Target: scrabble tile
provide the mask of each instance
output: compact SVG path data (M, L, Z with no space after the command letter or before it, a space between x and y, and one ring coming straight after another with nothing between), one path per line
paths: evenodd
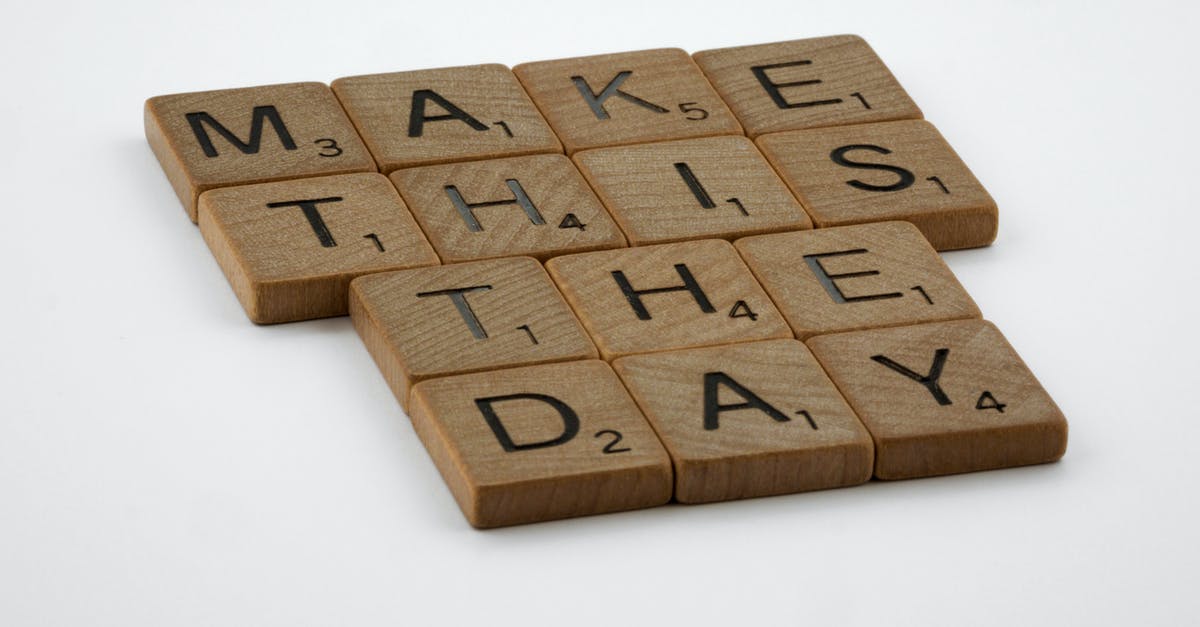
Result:
M626 242L620 230L570 160L561 155L533 155L520 157L409 168L393 172L391 177L442 258L446 263L526 254L541 259L565 253L624 247Z
M401 404L407 408L410 388L415 382L434 377L508 367L593 358L597 357L596 349L538 262L526 256L366 275L351 282L349 311L356 329Z
M884 222L870 224L741 238L734 244L797 336L802 339L821 334L956 319L982 317L979 309L950 270L915 226L905 222Z
M327 85L320 83L297 83L158 96L145 101L144 114L146 138L193 223L198 220L196 205L199 195L207 189L313 176L376 171L376 165Z
M545 266L606 359L632 354L763 339L792 337L786 323L728 241L721 240L698 241L568 255L551 259Z
M875 476L881 479L905 479L1058 461L1065 452L1068 428L1063 414L1002 335L991 323L980 320L964 320L814 337L807 343L875 439Z
M741 126L686 52L678 49L656 49L520 64L513 70L563 142L568 154L587 148L726 134L741 134Z
M834 36L702 51L694 54L695 60L733 111L751 137L773 132L894 120L922 118L922 113L870 46L857 35Z
M918 119L764 135L757 143L819 227L904 219L916 225L936 249L941 250L986 246L994 240L997 228L997 208L994 201L933 125Z
M672 486L670 458L637 407L608 365L601 361L580 361L565 364L543 365L435 379L419 383L414 389L411 416L416 430L470 523L485 528L658 506L670 501Z
M697 503L773 495L860 484L872 478L873 448L871 437L806 347L796 340L769 340L758 342L631 356L615 360L613 365L667 448L675 468L675 499L683 503Z
M199 199L199 225L204 237L246 311L255 323L275 323L347 314L347 290L352 279L363 274L438 264L439 260L389 181L379 173L361 173L224 188L205 192Z
M499 64L479 65L348 77L335 80L331 86L385 174L401 167L541 153L562 153L561 144L509 69Z
M723 136L589 150L573 155L577 164L634 245L708 238L729 238L768 232L812 228L811 219L751 141L741 136Z

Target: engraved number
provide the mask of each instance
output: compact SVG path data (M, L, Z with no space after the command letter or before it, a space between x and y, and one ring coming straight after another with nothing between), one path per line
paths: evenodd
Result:
M862 94L858 92L855 92L849 95L856 98L860 101L864 108L869 110L872 108L868 102Z
M560 229L576 228L582 231L586 230L586 224L582 223L574 213L568 213L563 218L558 225L559 230Z
M504 121L497 121L492 124L502 129L509 138L514 137L514 135L507 123Z
M366 239L372 240L374 244L380 252L386 252L386 251L378 236L374 233L370 233L363 236Z
M685 102L678 105L680 111L686 114L686 119L694 121L704 120L709 116L709 112L702 108L698 107L696 102Z
M752 321L756 321L758 318L758 314L751 310L747 303L743 300L738 300L731 309L729 313L729 318L748 318Z
M810 427L814 430L818 430L818 427L811 415L807 410L798 410L796 413L803 416L806 420Z
M931 176L926 178L926 180L933 182L938 185L942 192L946 194L950 194L950 192L944 183L936 176Z
M978 399L975 408L978 410L982 410L993 409L1000 413L1004 413L1004 409L1008 405L998 402L997 400L990 391L985 390Z
M533 344L537 345L539 342L528 325L522 325L516 328L519 330L523 330L528 335L531 340Z
M739 199L735 197L726 199L726 202L735 205L742 215L746 216L750 215L747 210Z
M335 157L343 154L343 149L338 145L336 140L331 138L321 138L314 141L314 143L320 146L322 150L317 154L322 157Z
M933 305L934 303L922 286L918 285L910 288L912 290L917 292L925 299L928 304Z
M595 433L594 438L599 438L605 435L613 436L613 439L604 446L603 451L606 454L622 453L631 451L632 449L628 447L624 447L616 448L616 445L622 441L623 437L621 433L617 431L609 429L605 429Z

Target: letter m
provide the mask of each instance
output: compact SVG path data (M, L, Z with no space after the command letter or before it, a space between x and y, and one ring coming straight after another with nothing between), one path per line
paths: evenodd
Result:
M248 140L243 141L214 118L208 112L194 112L186 114L186 118L196 138L207 157L215 157L219 154L207 130L211 129L244 154L255 154L259 152L263 131L264 121L269 121L286 150L296 150L296 145L274 105L255 106L252 113L252 121Z

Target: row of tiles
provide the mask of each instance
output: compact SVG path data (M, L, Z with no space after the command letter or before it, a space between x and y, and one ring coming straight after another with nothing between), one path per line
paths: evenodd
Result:
M909 220L940 250L989 243L996 232L996 209L987 193L930 124L915 120L771 134L758 139L766 156L746 137L712 137L589 150L572 156L535 155L401 169L391 174L347 174L222 188L202 193L197 210L201 229L253 320L269 324L345 313L345 286L357 275L419 266L526 255L543 260L570 253L708 238L734 239L757 234L891 220ZM841 146L861 147L880 144L891 146L891 165L831 160ZM288 285L311 296L277 297Z
M806 341L772 340L622 357L613 362L579 361L444 377L416 384L410 413L415 429L467 518L475 527L494 527L663 505L669 501L700 503L853 486L871 479L903 479L1052 462L1065 453L1068 427L1062 413L994 325L977 319L817 336Z
M376 170L386 173L412 166L530 154L574 152L590 148L743 133L753 137L782 131L920 118L922 114L868 45L855 36L838 36L700 52L692 57L677 49L649 50L517 65L514 71L496 64L340 78L330 87L320 83L303 83L169 95L146 101L146 136L190 215L196 221L196 199L206 189L273 180ZM889 154L888 146L871 142L856 144L876 154ZM876 156L862 152L842 160L849 163Z
M731 243L724 240L703 240L572 254L551 259L543 265L533 258L507 258L369 274L351 281L348 310L357 329L400 402L408 409L413 385L425 379L486 370L599 357L608 361L630 355L770 339L801 339L838 332L948 320L982 318L978 308L942 260L911 224L891 222L754 236Z

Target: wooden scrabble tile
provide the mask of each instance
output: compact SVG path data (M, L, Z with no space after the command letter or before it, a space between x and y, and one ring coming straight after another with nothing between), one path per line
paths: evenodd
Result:
M1058 461L1065 452L1068 428L1063 414L1002 335L991 323L980 320L964 320L814 337L807 343L875 439L875 476L882 479L905 479Z
M656 49L520 64L513 70L563 142L569 155L580 149L693 137L741 133L741 126L686 52L678 49Z
M507 367L592 358L597 357L596 349L538 261L526 256L366 275L351 282L349 310L356 329L401 404L407 408L409 391L414 382L434 377Z
M824 227L892 220L906 220L916 225L936 249L941 250L986 246L995 239L998 216L995 202L934 126L920 119L771 134L760 137L757 143L819 227Z
M542 259L565 253L624 247L625 237L570 160L563 155L533 155L520 157L439 165L398 170L390 176L444 261L451 262L519 255L527 255Z
M854 35L834 36L702 51L694 54L695 60L733 111L751 137L770 132L893 120L922 118L921 112L879 57L863 39Z
M782 494L860 484L872 478L873 448L871 437L806 347L796 340L770 340L758 342L622 357L612 363L668 450L675 468L675 499L686 504Z
M799 338L828 333L956 319L982 317L979 309L950 270L915 226L905 222L884 222L801 232L773 234L740 239L734 244Z
M633 244L638 245L706 238L728 238L775 231L809 229L813 225L804 210L750 140L740 136L722 136L589 150L576 153L573 158Z
M375 163L327 85L313 82L166 95L151 98L145 102L144 119L147 140L192 221L197 222L196 200L206 189L313 176L376 171Z
M363 274L438 264L438 258L389 181L379 173L361 173L224 188L205 192L199 199L199 228L251 320L257 323L275 323L347 314L347 289L352 279Z
M553 258L545 266L606 359L632 354L763 339L792 337L786 323L728 241L721 240L697 241L576 254Z
M486 528L657 506L670 501L672 486L671 462L660 442L612 370L603 361L581 361L456 376L421 382L414 388L411 415L416 430L471 525Z
M541 153L562 153L561 144L509 69L499 64L479 65L348 77L335 80L332 87L384 173L410 166Z

